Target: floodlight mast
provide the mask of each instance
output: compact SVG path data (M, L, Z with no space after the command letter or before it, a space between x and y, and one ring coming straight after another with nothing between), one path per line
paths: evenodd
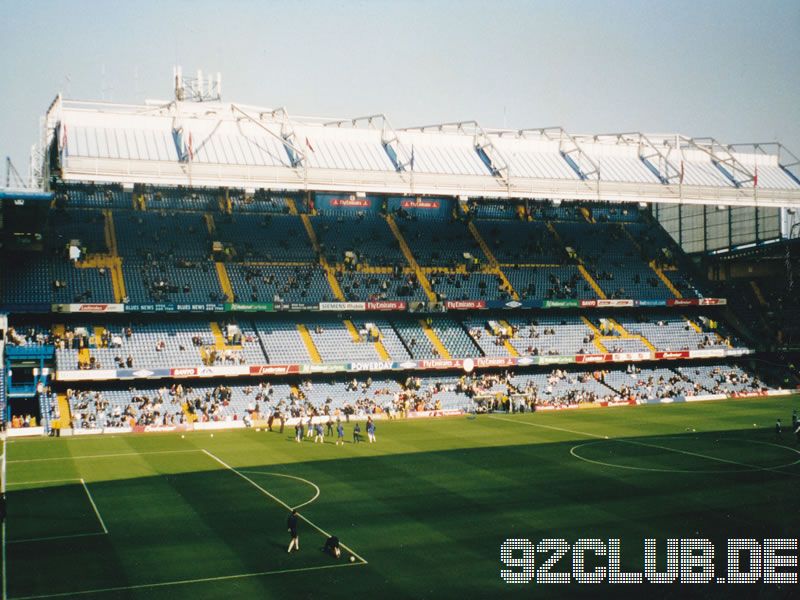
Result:
M198 69L195 78L187 77L183 77L182 67L179 65L173 68L173 77L175 100L180 101L205 102L218 102L222 101L222 94L221 73L217 71L215 79L213 76L204 77L202 70Z

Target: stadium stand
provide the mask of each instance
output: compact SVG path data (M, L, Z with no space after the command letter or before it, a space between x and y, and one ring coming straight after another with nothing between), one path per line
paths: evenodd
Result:
M0 302L22 316L7 333L8 344L33 347L56 344L54 388L39 395L41 421L47 429L70 407L74 427L170 426L209 421L251 421L262 415L364 414L377 411L559 408L589 402L639 402L713 394L760 393L768 387L731 358L749 353L754 337L735 324L734 315L786 339L796 335L796 294L766 276L748 286L720 285L719 298L709 297L704 263L682 251L681 224L667 225L653 203L693 206L745 203L760 170L759 203L769 207L800 196L800 184L778 157L758 148L719 159L716 146L680 137L656 136L659 148L642 135L573 136L560 129L493 132L471 121L397 131L349 121L329 122L276 121L274 112L231 118L214 104L181 103L187 130L204 143L193 148L167 108L140 112L111 104L72 103L58 97L46 118L53 137L45 184L55 193L29 248L4 251L0 279ZM136 379L137 389L123 389L110 378ZM722 300L729 296L736 311L726 313ZM191 385L202 370L202 385Z

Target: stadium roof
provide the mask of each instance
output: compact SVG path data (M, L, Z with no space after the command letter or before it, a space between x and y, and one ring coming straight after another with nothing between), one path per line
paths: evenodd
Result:
M615 201L676 202L741 206L800 206L799 159L779 143L727 145L710 138L630 133L574 136L559 127L513 130L488 129L473 121L394 129L384 115L339 120L290 116L284 108L271 109L219 102L148 102L143 105L67 101L58 96L48 109L43 142L57 151L60 179L74 181L300 191L304 190L448 196Z

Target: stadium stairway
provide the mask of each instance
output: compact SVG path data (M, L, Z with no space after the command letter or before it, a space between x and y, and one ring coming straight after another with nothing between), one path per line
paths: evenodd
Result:
M122 260L119 255L117 241L116 229L114 221L113 213L111 209L103 209L104 219L104 234L106 245L109 251L110 256L106 266L111 273L115 302L120 303L124 302L127 297L127 292L122 267Z
M373 342L376 351L382 360L386 361L391 360L391 358L386 348L383 343L382 338L382 333L380 338Z
M397 240L401 250L409 265L413 268L418 280L430 302L437 302L437 295L433 292L429 282L425 274L420 267L413 255L404 237L398 227L392 215L388 215L385 217L390 229Z
M603 334L591 320L584 316L580 316L581 319L587 327L591 329L595 336L593 342L595 346L600 352L604 354L608 353L607 349L602 342L602 338L608 337Z
M78 355L80 363L88 363L91 357L90 351L88 347L84 347L79 349Z
M504 339L504 346L508 352L510 356L516 357L520 356L519 352L515 348L508 339ZM500 320L499 324L507 330L513 332L513 328L508 322L504 320Z
M584 279L592 288L599 298L606 299L607 297L605 293L594 278L591 275L585 267L581 258L576 255L577 265L578 270ZM553 236L558 244L566 251L564 243L557 231L549 220L546 224L547 228Z
M767 306L767 303L760 288L755 280L750 280L749 284L752 289L755 296L760 306L764 307Z
M656 348L644 335L632 334L629 332L619 323L615 320L610 318L608 320L614 329L619 332L622 339L637 339L652 352L656 352Z
M306 325L298 323L296 326L311 358L313 363L320 364L323 362L320 354L306 326Z
M121 258L113 256L96 254L88 256L83 260L75 263L75 267L81 269L94 269L105 268L110 275L114 294L114 301L117 303L122 303L127 295L122 268L122 263Z
M351 320L348 319L343 321L346 328L350 334L352 339L354 343L360 343L362 340L359 332Z
M218 323L216 322L210 322L209 325L215 341L215 349L219 351L228 350L242 350L242 345L229 345Z
M419 322L425 334L439 354L440 357L446 359L452 359L451 355L429 323L424 319L420 319Z
M648 265L662 283L668 288L675 298L681 298L683 297L681 293L668 278L663 269L658 266L655 260L650 260ZM639 252L643 252L641 246L626 227L622 226L621 229Z
M196 421L197 417L195 413L189 410L188 402L182 402L182 409L188 423L193 423Z
M337 279L334 270L330 265L322 252L319 241L310 218L307 214L301 214L300 218L311 242L314 250L318 257L319 263L325 272L329 284L335 298L339 301L345 301L346 299ZM293 199L287 199L287 204L289 207L290 214L298 214L296 205Z
M683 297L681 293L674 285L665 274L664 270L657 266L656 261L654 260L648 263L650 267L655 273L656 275L675 297L679 299Z
M233 302L235 297L231 283L225 264L216 260L215 264L215 268L218 278L220 286L228 301Z
M580 210L581 215L582 215L586 222L591 223L596 223L596 221L591 212L588 208L584 207L581 207Z
M59 413L59 420L57 428L63 429L71 427L71 410L65 394L62 393L57 395L57 402Z
M489 247L481 235L474 223L470 221L467 227L471 233L489 262L490 268L490 272L498 276L501 280L505 288L509 290L513 299L518 301L521 298L503 272L499 263Z
M702 330L700 326L694 321L690 319L686 316L684 315L683 317L694 330L698 333L702 333Z

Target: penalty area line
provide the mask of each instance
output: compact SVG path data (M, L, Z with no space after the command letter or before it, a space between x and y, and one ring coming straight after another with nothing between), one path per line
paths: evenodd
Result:
M643 442L622 438L610 438L606 436L583 432L527 421L523 421L490 415L489 414L488 418L524 425L549 429L580 435L597 439L618 442L643 447L654 448L713 461L744 467L752 471L764 471L773 472L786 475L798 476L794 473L778 470L793 465L784 465L780 467L764 467L698 453L650 443ZM800 452L787 447L787 449L800 453ZM679 438L676 434L675 439Z
M249 483L265 495L286 509L292 512L293 508L271 493L250 478L234 468L215 455L205 449L201 449L204 453L224 467ZM300 518L327 538L332 536L320 527L301 514L297 514ZM340 546L349 552L364 564L369 562L343 543L340 542Z
M113 587L38 595L16 596L8 600L35 600L49 598L69 597L114 592L122 592L134 590L150 589L183 585L218 582L274 575L307 572L330 569L361 566L367 563L342 563L340 564L267 571L231 575L182 580L126 586Z

